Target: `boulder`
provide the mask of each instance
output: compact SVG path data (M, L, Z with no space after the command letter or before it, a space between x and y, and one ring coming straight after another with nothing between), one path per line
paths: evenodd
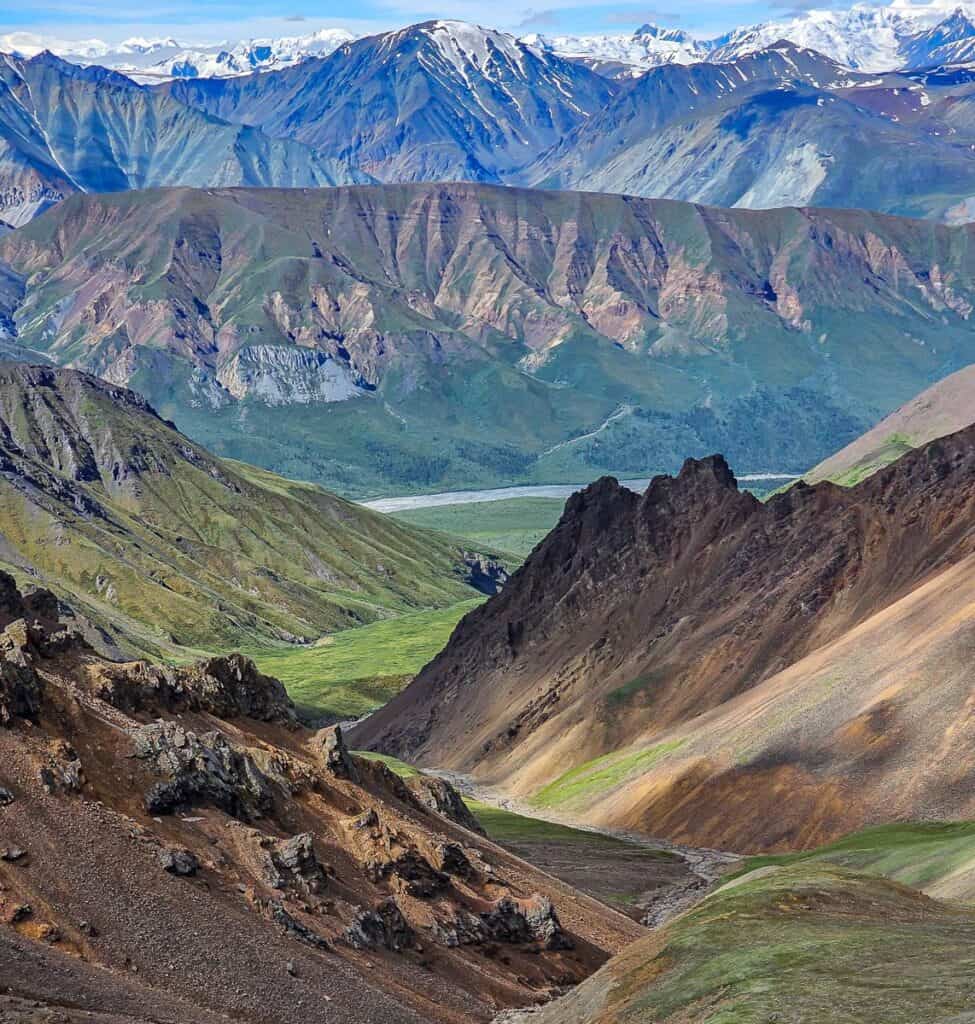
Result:
M283 890L289 889L309 895L318 895L327 885L328 873L319 861L315 852L312 837L309 833L303 833L286 840L274 839L266 836L262 842L265 852L264 879L272 888Z
M190 877L195 876L199 868L199 860L191 851L181 848L163 848L158 855L159 863L166 872L181 877Z
M352 924L345 930L345 940L356 949L384 947L393 951L411 948L415 945L415 933L404 917L395 899L389 898L376 905L374 909L368 911L361 909L357 912Z
M499 899L491 910L480 915L485 928L490 937L496 941L515 944L541 943L547 950L561 950L573 948L572 940L563 930L551 901L546 897L535 894L523 905L508 895Z

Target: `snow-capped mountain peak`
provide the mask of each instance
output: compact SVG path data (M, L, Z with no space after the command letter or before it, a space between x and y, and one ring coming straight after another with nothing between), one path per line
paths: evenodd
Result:
M732 61L785 39L800 47L816 50L851 69L873 72L969 60L975 55L975 26L969 14L975 9L939 1L919 5L899 0L885 7L862 2L845 10L813 9L791 17L738 28L715 38L698 39L683 30L645 24L632 33L580 36L526 37L525 41L598 68L612 64L617 73L638 73L663 64Z

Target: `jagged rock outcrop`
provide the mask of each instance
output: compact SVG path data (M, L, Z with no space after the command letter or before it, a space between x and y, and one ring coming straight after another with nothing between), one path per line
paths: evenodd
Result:
M562 928L551 901L537 894L522 902L509 896L498 899L491 908L476 915L464 909L448 920L438 920L434 926L434 933L439 943L451 948L466 945L476 945L489 941L511 944L539 944L542 948L553 951L574 949L574 943Z
M387 768L350 758L362 779L340 777L316 752L315 733L276 716L278 685L261 677L192 669L197 691L143 665L112 665L61 626L18 618L0 634L0 657L36 675L42 697L32 718L15 715L0 731L0 910L1 1018L13 999L85 1008L85 1013L125 1022L165 1018L206 1024L245 1013L256 1024L303 1024L311 1006L325 1006L334 1024L448 1022L489 1017L498 1005L530 1005L559 985L580 981L641 928L419 803L401 781L394 791ZM492 908L499 899L537 889L551 894L584 942L574 951L546 949L543 940L508 945L503 956L492 956L493 939L477 918L479 947L441 943L432 922ZM348 758L340 740L326 749ZM20 612L16 594L8 591L6 603ZM124 698L127 673L134 692ZM166 716L146 723L147 712Z
M415 946L416 933L407 922L394 898L390 898L383 901L370 911L360 910L351 925L346 929L345 940L356 949L369 949L381 947L397 952Z
M416 849L408 849L395 856L370 860L365 867L366 876L375 882L390 880L402 891L411 896L421 898L431 897L443 890L449 883L449 878L445 873L434 868L424 856Z
M315 852L313 837L308 833L302 833L284 841L266 837L262 843L265 853L264 881L274 889L283 890L288 889L313 896L319 895L327 886L328 872L319 861Z
M452 784L443 778L423 773L405 779L405 785L409 792L424 806L460 825L481 835L485 834L483 828L465 804L461 795Z
M182 807L211 804L242 820L258 817L270 807L273 797L269 781L248 753L235 747L219 732L210 732L199 736L173 721L162 721L138 727L132 734L134 756L144 762L151 771L164 777L149 788L144 797L146 809L153 814L170 814Z
M122 710L160 712L201 711L226 719L246 717L261 721L290 725L298 723L294 705L280 681L259 672L252 660L239 654L211 658L183 667L159 666L143 662L121 665L101 665L95 678L95 691L98 696Z
M358 773L354 759L350 754L345 743L341 727L336 725L320 729L313 738L311 745L318 759L328 772L340 779L358 780Z

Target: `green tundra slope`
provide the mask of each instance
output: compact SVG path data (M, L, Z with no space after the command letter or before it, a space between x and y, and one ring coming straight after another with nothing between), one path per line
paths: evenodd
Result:
M856 832L833 844L803 853L748 859L738 873L695 908L632 945L571 993L531 1016L514 1015L510 1024L802 1024L815 1021L831 1024L955 1024L970 1020L971 984L975 963L970 947L975 931L975 823L905 823Z
M975 360L975 229L844 210L728 210L622 196L509 189L468 183L367 186L309 190L247 189L161 190L72 197L0 241L11 287L0 290L1 313L24 346L142 392L165 417L215 452L361 496L525 482L575 482L610 473L626 478L676 470L685 456L723 451L737 471L803 472L931 383Z
M509 553L523 560L557 523L565 504L564 500L558 498L530 497L414 509L392 513L394 518L418 527L435 530L464 539L467 543Z
M444 607L473 596L461 550L454 542L394 522L312 485L290 481L253 467L218 459L176 431L134 393L75 371L3 363L0 369L0 556L21 575L52 586L129 647L149 651L186 647L216 650L238 645L320 637L323 633L422 608Z

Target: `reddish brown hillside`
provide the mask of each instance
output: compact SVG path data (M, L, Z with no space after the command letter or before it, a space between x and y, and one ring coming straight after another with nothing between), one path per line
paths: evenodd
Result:
M562 519L500 595L466 617L443 652L406 691L357 730L355 741L417 760L465 771L567 810L586 808L588 818L634 825L701 842L760 846L805 841L810 814L818 815L815 839L830 835L891 810L865 802L865 789L845 797L832 776L841 760L875 755L885 712L891 747L865 777L888 778L900 742L898 709L879 710L874 721L855 723L878 691L846 653L843 700L818 722L814 753L793 737L785 750L768 739L788 726L802 732L802 704L753 701L748 714L750 732L721 747L722 709L741 707L755 687L772 685L779 672L837 641L959 563L975 549L975 428L932 442L855 488L800 485L764 505L740 490L721 456L686 463L678 478L657 477L642 497L605 478L569 500ZM914 783L901 813L957 813L967 805L969 786L953 792L942 779L937 795ZM939 597L948 628L935 639L956 653L968 630L967 599L955 587ZM969 753L959 730L926 737L948 757ZM690 734L707 713L712 717L711 747L698 750ZM953 711L967 717L965 688L952 691ZM732 821L721 814L734 792L741 804ZM920 626L908 615L897 640ZM911 683L920 694L924 674Z

